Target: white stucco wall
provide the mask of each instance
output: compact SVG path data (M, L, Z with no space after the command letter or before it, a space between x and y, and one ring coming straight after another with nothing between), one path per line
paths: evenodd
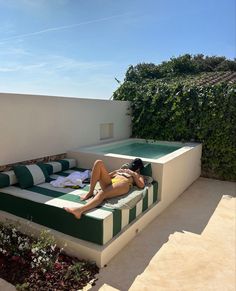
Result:
M129 103L125 101L118 101L86 99L50 96L28 95L0 93L0 165L8 164L50 155L59 154L81 146L98 144L107 141L113 141L130 137L131 131L131 120L128 114ZM106 140L100 140L100 124L113 123L113 138Z

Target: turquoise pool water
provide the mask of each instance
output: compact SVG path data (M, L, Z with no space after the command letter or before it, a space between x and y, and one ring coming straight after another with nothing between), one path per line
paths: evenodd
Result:
M181 146L152 143L142 142L133 141L128 143L122 144L115 144L106 146L102 146L98 148L96 148L96 152L106 154L110 153L124 155L136 157L148 158L152 159L156 159L168 154L169 154L181 148ZM95 152L95 148L93 151Z

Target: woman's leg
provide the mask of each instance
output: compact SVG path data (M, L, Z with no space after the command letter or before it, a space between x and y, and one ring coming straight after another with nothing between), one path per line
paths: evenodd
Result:
M81 195L81 200L85 200L92 196L93 194L93 192L97 182L99 181L102 189L104 189L109 185L111 184L111 179L107 170L103 162L104 161L98 160L96 161L95 162L92 170L92 174L90 180L90 189L88 193L86 195L82 196Z
M118 183L112 184L108 186L105 190L101 190L98 194L85 205L82 206L78 208L64 208L66 211L72 214L77 218L79 219L84 212L96 207L97 206L101 204L104 199L110 198L122 195L128 192L130 188L129 183L120 182Z

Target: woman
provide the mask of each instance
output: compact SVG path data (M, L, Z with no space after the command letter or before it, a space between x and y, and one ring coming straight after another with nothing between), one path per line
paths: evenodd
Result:
M143 167L143 163L141 159L135 159L129 164L127 169L120 169L109 173L104 165L103 161L99 160L95 161L93 168L91 177L90 182L90 190L86 195L82 196L81 200L85 200L93 196L94 189L98 180L100 184L101 189L88 203L80 207L72 208L63 208L68 212L72 214L77 218L80 219L82 214L87 211L101 204L105 198L106 199L111 198L123 195L129 192L133 185L135 185L139 188L145 188L144 179L142 175L140 175L140 171Z

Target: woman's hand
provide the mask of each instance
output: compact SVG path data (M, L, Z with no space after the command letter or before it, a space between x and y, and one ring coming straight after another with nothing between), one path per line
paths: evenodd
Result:
M129 169L123 169L123 171L133 177L134 183L138 186L136 187L143 188L144 188L145 185L143 176L141 175L137 172L135 172Z
M126 173L132 176L133 177L136 173L133 171L129 169L122 169L122 172Z

